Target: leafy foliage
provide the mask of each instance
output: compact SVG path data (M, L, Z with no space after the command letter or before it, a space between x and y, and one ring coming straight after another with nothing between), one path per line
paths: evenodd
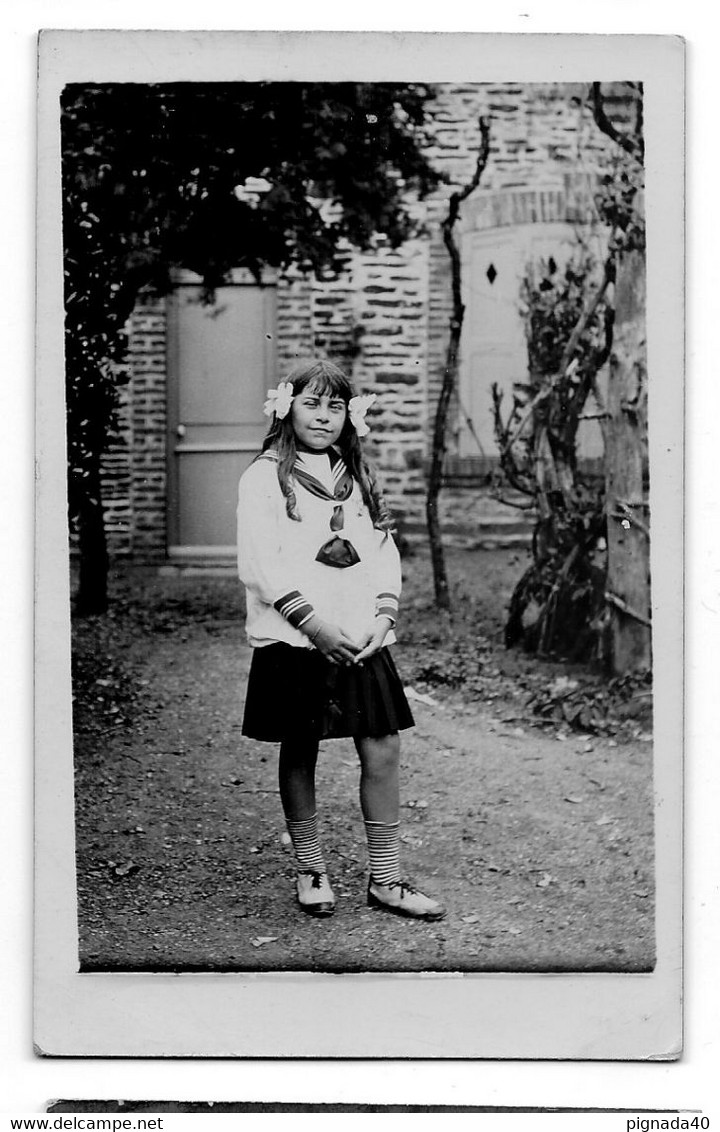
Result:
M521 642L532 651L580 660L608 660L608 618L605 596L607 568L607 522L604 484L581 472L577 456L578 428L594 395L600 421L606 416L596 378L612 352L614 310L609 295L620 254L644 248L644 222L638 205L643 183L641 131L642 123L642 90L633 87L636 100L635 134L620 131L607 117L599 84L594 84L591 94L596 122L620 147L611 156L596 191L597 233L578 233L576 250L562 270L552 258L529 266L520 292L528 346L529 381L515 386L512 406L505 417L501 392L493 388L495 430L502 473L512 487L530 497L538 510L533 542L533 561L516 586L510 604L505 633L508 646ZM591 249L590 240L605 245L601 255Z
M265 265L321 274L337 270L347 242L365 249L379 235L396 247L413 232L412 197L425 195L439 180L421 152L424 106L433 93L425 86L352 83L214 83L140 84L67 85L62 94L61 111L67 409L71 519L82 528L95 525L95 543L81 545L81 556L98 551L102 571L100 459L116 421L118 384L124 379L124 328L141 289L168 290L174 268L188 268L203 277L208 300L232 268L247 267L258 277Z
M524 413L532 404L534 432L526 439L518 437L519 444L525 447L525 461L536 462L541 447L547 442L553 464L540 463L544 475L540 482L549 494L556 490L567 495L565 469L575 472L577 463L576 442L579 423L589 397L594 390L597 373L607 359L611 340L612 310L604 298L606 283L602 267L579 232L576 252L561 270L552 258L529 265L521 287L521 306L525 323L530 378L528 384L516 384L513 410ZM592 310L578 338L570 366L565 359L568 344L585 311L592 303Z
M502 470L516 489L531 497L539 510L533 540L533 562L518 583L511 600L506 628L506 644L522 643L533 651L581 659L591 656L597 643L594 628L603 608L605 524L603 493L591 477L583 477L579 470L576 449L579 424L595 384L597 373L606 360L611 343L612 311L602 296L606 285L601 269L584 243L579 243L575 254L561 270L552 258L529 267L522 290L530 375L527 383L515 385L512 408L505 420L502 411L502 395L494 389L495 427L500 446ZM587 307L589 294L596 300L578 341L572 365L564 361L568 343ZM522 423L532 418L531 428L524 432Z
M612 735L624 738L630 735L637 735L641 727L652 728L652 680L649 671L614 678L603 684L588 678L580 679L561 677L539 689L530 699L529 704L538 721L552 726L565 725L572 730L591 734Z
M616 256L623 252L645 250L645 223L638 206L638 197L644 190L644 170L641 164L623 157L616 157L602 176L595 198L596 207L603 222L613 234L609 254Z

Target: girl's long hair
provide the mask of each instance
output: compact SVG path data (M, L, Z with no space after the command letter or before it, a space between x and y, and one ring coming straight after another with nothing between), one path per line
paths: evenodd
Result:
M360 439L348 416L337 444L350 474L359 484L363 499L377 528L388 531L392 528L392 520L376 479L375 472L364 455ZM262 445L262 453L271 448L277 452L277 473L280 486L286 501L287 514L292 520L301 521L291 477L297 456L296 440L290 412L281 421L274 417ZM292 384L294 396L310 386L317 394L341 397L347 406L355 392L349 379L339 367L327 360L316 360L298 366L284 379Z

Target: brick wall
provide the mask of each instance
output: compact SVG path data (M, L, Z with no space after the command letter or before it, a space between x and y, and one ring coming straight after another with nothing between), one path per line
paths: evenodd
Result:
M424 536L424 467L444 364L451 310L449 261L440 229L450 193L472 177L479 143L478 117L490 117L491 157L480 188L463 209L472 213L472 224L486 228L582 217L591 184L613 151L612 143L599 132L584 101L585 88L576 84L441 84L433 106L428 156L448 180L430 199L415 207L425 233L394 251L381 240L368 254L346 249L344 271L338 279L319 281L292 270L278 280L277 351L279 378L301 359L319 355L331 357L350 372L361 392L377 392L378 401L371 411L370 453L379 463L389 500L410 536ZM121 433L106 462L108 522L112 550L150 561L163 557L166 543L166 337L164 300L146 298L139 304L130 325L131 383L124 395ZM456 482L444 490L443 507L449 528L482 527L481 514L518 520L516 511L501 511L477 482L466 490ZM618 100L611 106L614 115L625 106Z
M358 300L358 316L363 330L360 353L356 360L353 376L360 391L376 393L377 400L368 418L371 428L368 447L369 454L382 469L384 486L391 508L399 517L412 516L425 488L420 464L424 453L424 429L427 404L425 390L427 371L427 247L425 241L417 239L396 250L380 246L375 253L356 256L354 266Z
M102 465L101 479L106 531L110 548L113 556L127 557L132 551L133 526L132 489L133 436L132 431L132 368L129 362L125 365L118 367L118 398L117 429L112 439Z
M138 306L132 320L130 336L130 358L134 376L132 415L133 443L133 490L132 503L134 519L133 551L135 556L144 560L164 558L166 545L166 494L167 490L166 449L167 399L166 384L166 305L164 299L146 296Z
M292 369L299 359L308 357L313 353L312 308L312 282L296 270L281 276L278 281L277 312L277 347L278 377Z
M166 545L166 306L164 299L143 294L127 326L129 383L120 388L120 429L104 460L104 500L109 549L113 557L132 557L135 562L151 562L164 560Z

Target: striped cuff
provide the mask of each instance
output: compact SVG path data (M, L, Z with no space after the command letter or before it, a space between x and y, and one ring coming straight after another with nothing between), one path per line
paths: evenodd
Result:
M384 616L390 619L394 627L397 620L399 603L397 595L389 592L384 592L377 595L376 599L375 616L377 617Z
M292 591L280 598L274 603L274 607L294 628L298 629L313 616L314 610L308 601L297 591Z

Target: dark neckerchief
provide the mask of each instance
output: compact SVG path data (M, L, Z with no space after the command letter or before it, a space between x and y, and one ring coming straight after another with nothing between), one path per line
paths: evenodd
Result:
M344 527L344 510L342 503L349 499L353 489L353 479L341 455L333 449L328 449L333 479L333 488L332 492L303 466L299 457L292 468L295 481L316 497L335 503L329 525L330 532L341 532ZM339 568L346 568L357 564L360 560L358 553L346 536L333 533L332 537L322 545L316 556L316 560L330 567ZM276 450L269 448L258 457L277 461L278 457Z
M293 468L293 474L298 483L312 494L323 499L342 502L348 499L352 493L353 487L353 480L341 455L332 448L326 451L329 457L333 482L333 493L303 465L299 457Z

